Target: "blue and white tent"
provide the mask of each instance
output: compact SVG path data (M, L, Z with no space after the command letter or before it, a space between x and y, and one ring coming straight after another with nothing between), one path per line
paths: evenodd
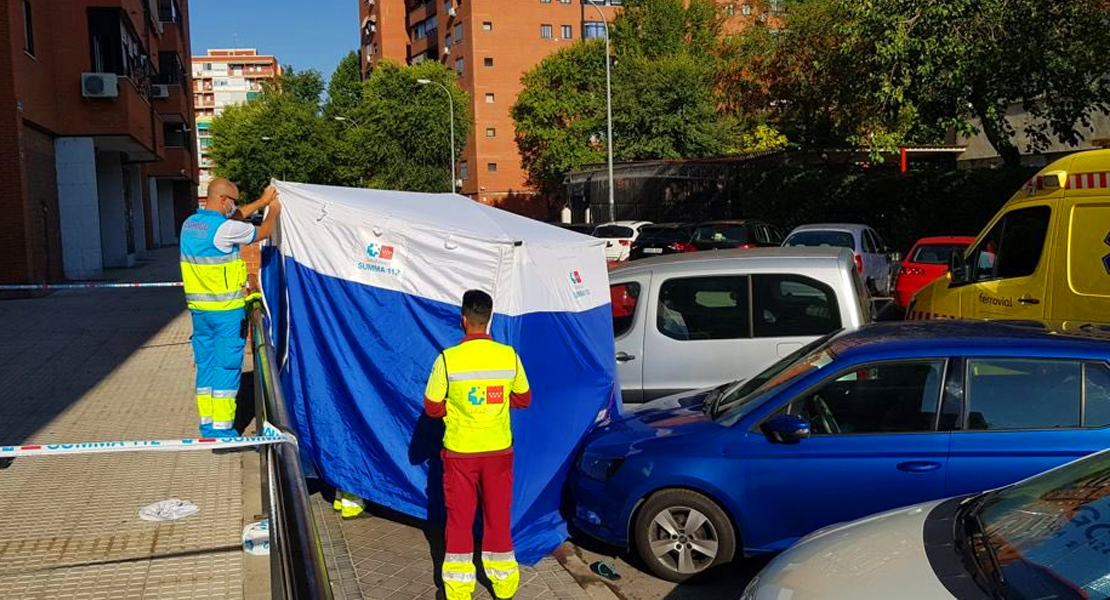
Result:
M460 302L465 290L477 288L490 292L496 302L491 337L516 347L530 379L534 400L529 410L513 411L515 470L513 525L518 557L533 564L565 539L566 528L558 510L565 477L582 437L617 396L611 316L603 242L449 194L425 194L343 188L276 182L282 206L279 233L264 251L262 281L283 366L282 382L301 444L328 483L405 514L436 521L442 518L441 461L442 424L421 415L425 383L437 353L460 340Z

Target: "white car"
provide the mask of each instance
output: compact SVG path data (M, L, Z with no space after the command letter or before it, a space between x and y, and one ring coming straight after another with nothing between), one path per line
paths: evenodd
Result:
M593 232L593 237L607 239L605 251L607 261L616 262L628 260L630 255L632 242L638 238L641 228L653 223L649 221L615 221L597 225Z
M953 600L1002 598L1011 599L1104 599L1110 597L1110 451L1103 451L1003 488L974 495L916 505L821 529L806 537L774 559L747 585L740 600Z
M795 246L820 247L822 246L847 248L853 252L856 268L871 293L876 296L888 297L893 289L893 270L890 250L879 234L870 226L859 224L831 223L820 223L800 226L791 231L782 244L784 247Z

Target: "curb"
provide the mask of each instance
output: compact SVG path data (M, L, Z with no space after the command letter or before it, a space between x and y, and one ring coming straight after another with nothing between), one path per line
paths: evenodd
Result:
M588 594L595 600L623 600L611 588L608 584L591 572L589 567L575 551L573 546L568 542L564 542L552 554L563 567Z

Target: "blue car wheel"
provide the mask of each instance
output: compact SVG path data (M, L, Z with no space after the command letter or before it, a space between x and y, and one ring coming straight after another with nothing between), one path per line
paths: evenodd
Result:
M736 535L732 524L727 515L714 501L694 491L682 489L670 489L658 492L650 497L641 508L636 519L634 537L637 552L642 560L655 575L673 582L684 581L715 566L732 561L736 547Z

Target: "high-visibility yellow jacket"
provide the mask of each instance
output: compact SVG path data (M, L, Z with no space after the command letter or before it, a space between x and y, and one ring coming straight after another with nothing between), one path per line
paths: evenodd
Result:
M445 419L444 447L447 451L460 454L475 454L502 451L512 448L512 436L510 424L510 408L526 408L532 399L527 377L518 356L512 347L494 342L486 335L469 335L458 345L447 349L435 360L425 393L425 409L429 416Z
M222 251L215 244L216 231L228 220L222 215L212 210L200 210L186 220L182 227L180 239L180 260L185 297L189 309L204 311L224 311L244 308L245 302L242 290L247 282L247 268L236 246L229 252Z

